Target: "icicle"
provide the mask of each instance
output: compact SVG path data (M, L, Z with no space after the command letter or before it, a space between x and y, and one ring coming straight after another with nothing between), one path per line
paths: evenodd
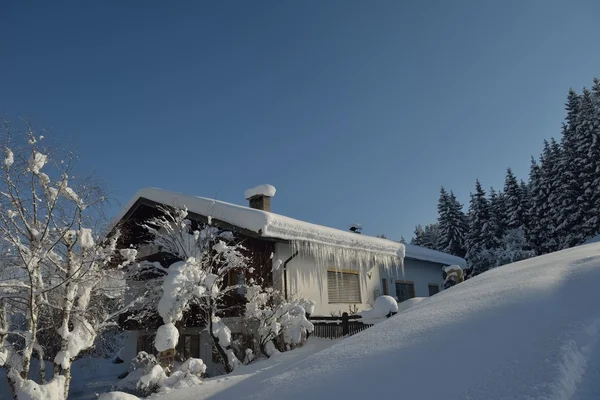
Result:
M313 242L303 241L291 241L293 252L298 251L299 255L309 256L315 259L317 265L326 271L327 268L344 269L353 268L357 268L361 271L365 272L375 267L381 266L388 270L400 267L404 275L403 261L404 257L404 249L402 246L396 255L371 252L360 249L356 249L327 245Z

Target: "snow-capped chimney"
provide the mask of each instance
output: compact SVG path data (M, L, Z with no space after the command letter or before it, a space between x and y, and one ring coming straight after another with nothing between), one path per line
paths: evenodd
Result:
M362 226L359 224L351 224L349 228L350 231L356 233L361 234L362 232Z
M247 190L245 192L245 197L249 202L249 207L252 208L270 212L271 208L271 198L276 194L276 189L274 186L267 184L263 184Z

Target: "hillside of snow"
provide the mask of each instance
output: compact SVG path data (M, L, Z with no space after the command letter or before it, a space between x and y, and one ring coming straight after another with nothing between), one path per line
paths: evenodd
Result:
M591 400L600 398L600 289L600 244L591 244L497 268L424 300L410 309L376 326L335 344L283 369L274 368L267 373L256 373L215 393L210 399L278 399L295 400L335 398L352 399L379 399L396 398L419 399L558 399ZM169 394L170 399L185 400L194 398L189 390Z

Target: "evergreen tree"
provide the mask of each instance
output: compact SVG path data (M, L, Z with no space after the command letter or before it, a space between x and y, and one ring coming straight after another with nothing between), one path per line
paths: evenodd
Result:
M531 188L531 184L521 180L520 183L521 199L523 214L522 213L523 220L523 224L525 239L529 249L533 249L531 242L530 232L532 220L532 214L531 216L532 209Z
M584 191L581 173L585 162L582 156L581 146L585 136L578 127L580 118L581 98L571 89L569 93L566 108L567 113L566 122L562 127L561 152L558 160L560 173L551 177L559 186L555 204L557 216L556 225L556 235L557 245L559 249L570 247L580 243L582 239L581 225L584 221L583 210L587 207L583 204L584 200L582 196Z
M436 222L433 224L429 224L425 226L422 246L430 249L437 250L441 250L440 241L441 243L441 236L439 226Z
M591 122L589 125L591 132L591 144L587 151L587 163L585 169L587 175L585 181L587 185L585 189L586 202L589 206L585 213L584 234L586 238L594 237L600 233L600 80L594 77L594 84L592 87L592 95Z
M553 252L560 249L561 235L558 229L559 214L561 207L561 180L559 178L563 172L561 162L563 150L559 143L552 138L550 142L550 151L549 155L542 166L542 183L548 197L546 218L540 223L550 232L547 236L547 240L544 244L545 252Z
M489 206L486 194L478 180L476 180L475 193L471 193L470 203L468 215L468 230L466 244L467 249L466 258L468 262L470 271L469 275L476 275L490 268L490 263L489 256L487 252L487 245L486 235L489 217Z
M546 240L547 229L539 223L545 219L545 213L547 202L546 192L542 189L541 180L541 169L534 157L531 157L531 162L529 178L530 186L530 210L529 215L530 221L528 229L528 236L530 245L537 255L543 254L543 244ZM549 145L547 141L544 141L545 152L549 150Z
M508 168L504 187L504 192L506 204L506 229L517 229L523 227L525 222L523 206L523 201L521 188L515 176L510 168Z
M504 236L507 230L506 215L506 205L503 192L498 192L491 188L490 190L489 209L490 215L488 224L488 228L486 233L487 249L493 251L501 247Z
M449 245L449 233L451 229L449 225L450 221L450 200L449 196L444 187L441 187L440 192L437 209L438 211L438 225L440 233L439 241L437 244L438 248L442 249L446 249Z
M466 252L465 245L467 226L467 220L465 215L462 210L462 206L458 201L452 191L449 195L442 187L438 207L439 213L438 218L441 236L441 245L444 251L455 256L464 257Z
M411 240L411 244L419 246L423 246L425 241L424 234L425 236L425 232L422 226L420 224L415 227L414 233L414 237Z
M600 172L600 125L600 85L596 78L591 92L584 88L579 107L579 112L576 119L575 136L576 136L579 173L579 181L581 185L580 202L580 213L581 221L577 234L573 240L577 244L582 243L585 239L596 235L598 231L598 222L600 189L598 176Z

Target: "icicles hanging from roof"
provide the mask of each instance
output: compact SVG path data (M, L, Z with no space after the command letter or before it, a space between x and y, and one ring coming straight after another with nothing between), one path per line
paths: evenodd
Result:
M397 255L366 251L362 249L357 249L328 245L316 242L302 241L291 240L291 244L294 252L298 251L299 255L304 256L309 256L315 259L317 266L325 269L329 268L342 269L358 269L362 271L367 271L375 267L381 266L389 270L392 268L401 268L403 273L403 267L404 251L399 251Z

